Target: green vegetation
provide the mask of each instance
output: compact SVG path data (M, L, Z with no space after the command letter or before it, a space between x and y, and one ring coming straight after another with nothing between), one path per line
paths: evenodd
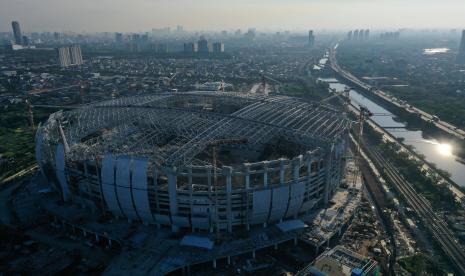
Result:
M461 128L465 128L465 88L463 84L465 80L465 66L455 64L456 55L452 52L444 54L428 55L423 54L423 48L446 47L456 47L455 42L441 41L442 44L436 45L431 40L419 41L404 41L400 43L369 43L359 46L342 44L338 49L338 59L340 64L358 77L376 77L369 82L384 90L388 91L396 97L405 101Z
M321 82L316 83L316 81L312 79L308 80L306 79L302 79L297 82L285 84L282 88L282 94L297 97L314 101L318 101L318 100L328 96L328 90L329 84Z
M431 258L425 255L420 253L413 256L403 258L398 260L399 265L413 275L443 275L446 273L437 262Z
M26 104L17 104L4 107L0 113L0 118L1 122L0 127L0 180L15 173L20 170L32 165L35 161L34 150L34 136L30 127L28 117L28 110ZM34 114L36 123L47 119L51 111L49 110L35 110Z
M415 190L421 194L432 203L433 208L440 209L452 212L456 212L460 208L459 203L456 202L453 194L446 185L439 184L443 178L432 170L424 170L422 161L411 158L409 153L400 150L400 148L396 143L383 141L381 134L372 129L367 123L364 128L365 130L366 140L372 145L376 145L383 155L385 157L389 159L398 169L401 174L414 186Z

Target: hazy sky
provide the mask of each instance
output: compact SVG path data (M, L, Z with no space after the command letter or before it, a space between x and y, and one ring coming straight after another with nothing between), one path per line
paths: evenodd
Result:
M465 0L0 0L0 31L11 31L11 20L19 20L24 31L84 31L88 32L101 31L121 31L125 32L148 31L156 27L183 25L185 29L203 29L214 30L255 27L259 29L337 29L362 28L397 28L401 27L424 28L465 28Z

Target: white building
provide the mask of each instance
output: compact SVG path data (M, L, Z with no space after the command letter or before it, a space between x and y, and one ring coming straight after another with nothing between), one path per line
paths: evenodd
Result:
M61 67L66 67L74 65L79 65L83 64L81 49L79 45L72 45L74 46L64 47L60 47L57 49L58 53L59 62Z

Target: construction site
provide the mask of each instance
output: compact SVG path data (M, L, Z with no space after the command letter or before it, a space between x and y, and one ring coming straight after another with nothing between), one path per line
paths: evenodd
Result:
M71 111L53 113L45 124L38 128L36 140L36 155L41 171L60 193L63 200L78 203L92 210L111 213L115 217L150 225L167 226L174 232L181 228L202 232L222 231L231 233L235 228L249 229L253 226L280 222L287 219L296 219L316 206L327 203L340 183L344 167L343 159L350 122L338 111L324 104L303 102L297 98L218 92L192 92L163 94L124 98L91 104Z
M38 126L35 152L40 173L14 192L12 207L21 227L32 227L38 221L51 221L32 231L37 236L46 232L62 241L63 237L102 251L106 261L90 265L87 270L103 269L109 275L125 273L156 274L179 272L195 275L202 274L207 261L218 273L238 268L249 272L280 268L295 273L299 267L304 267L342 235L356 213L362 196L362 181L353 159L353 154L347 151L349 129L352 123L343 112L324 102L310 102L287 96L229 92L209 92L195 91L126 97L74 107L51 114L47 122ZM290 264L282 260L294 260ZM268 255L271 249L275 255Z

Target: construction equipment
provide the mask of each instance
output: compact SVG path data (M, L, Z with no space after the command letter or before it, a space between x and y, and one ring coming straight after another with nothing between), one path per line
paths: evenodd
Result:
M225 92L225 85L226 85L224 81L225 80L222 80L220 86L218 90L224 92Z
M374 115L373 114L367 107L366 107L362 105L359 105L359 113L358 120L359 126L358 133L357 150L355 156L355 163L357 167L360 167L361 151L361 147L363 132L364 122ZM356 176L354 179L356 179L360 171L359 169Z
M227 145L246 144L248 139L244 138L239 138L237 139L220 139L211 141L207 143L207 146L212 148L212 154L213 176L213 182L215 201L215 209L216 223L217 221L216 228L216 239L219 240L219 223L218 208L217 177L217 148L222 145Z
M34 134L35 128L33 113L33 107L28 99L25 100L25 101L28 107L28 113L29 121L32 133Z

